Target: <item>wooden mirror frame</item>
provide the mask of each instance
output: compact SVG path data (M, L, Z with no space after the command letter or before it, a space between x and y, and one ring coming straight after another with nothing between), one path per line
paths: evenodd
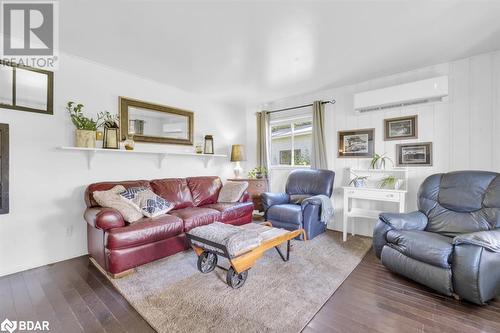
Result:
M8 104L0 103L0 108L12 109L15 110L32 112L53 115L53 101L54 81L53 72L22 65L17 64L0 60L0 66L7 66L13 68L12 89L12 104ZM45 110L16 105L16 68L19 68L25 70L47 75L47 109Z
M194 129L194 113L192 112L179 109L167 106L145 102L124 97L119 97L121 130L121 140L123 141L127 139L129 122L128 109L130 106L135 107L178 115L185 116L188 118L188 139L181 139L152 136L140 135L134 134L134 141L143 142L168 144L193 145Z

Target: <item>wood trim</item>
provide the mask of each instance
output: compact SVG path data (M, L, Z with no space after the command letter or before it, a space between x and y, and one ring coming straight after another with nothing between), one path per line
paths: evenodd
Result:
M126 140L128 136L128 110L129 106L138 107L151 110L184 116L188 118L188 139L180 139L160 137L140 135L134 135L134 140L140 142L187 145L193 145L194 139L194 112L183 110L173 107L150 103L121 96L119 98L120 121L121 137L122 141Z
M129 275L133 274L135 271L135 269L134 268L118 273L114 274L107 271L99 265L95 259L89 256L89 260L97 269L111 277L111 278L116 279L122 278Z
M9 124L0 124L0 154L2 162L1 161L0 180L0 191L1 189L0 198L0 214L9 214Z

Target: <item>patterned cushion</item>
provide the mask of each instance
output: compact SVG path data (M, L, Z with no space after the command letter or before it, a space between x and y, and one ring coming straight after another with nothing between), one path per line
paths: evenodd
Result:
M238 182L240 181L235 182L227 181L219 192L218 201L219 203L224 202L226 203L231 202L238 202L245 191L248 187L248 182Z
M123 216L124 220L131 223L143 218L143 214L139 208L129 202L123 200L120 194L125 191L125 187L121 185L118 185L106 191L93 191L93 198L100 206L115 209Z
M235 226L218 222L215 222L209 225L200 226L193 229L188 232L189 234L208 240L217 244L224 245L227 249L230 256L233 257L237 256L252 250L261 245L262 238L257 231L249 230ZM194 245L201 247L205 249L221 253L220 249L213 247L202 242L193 241Z
M126 190L121 193L120 194L123 200L130 203L136 207L141 211L144 216L149 217L155 217L160 215L165 214L173 208L175 204L167 201L160 197L150 190L146 188L142 187L134 187Z

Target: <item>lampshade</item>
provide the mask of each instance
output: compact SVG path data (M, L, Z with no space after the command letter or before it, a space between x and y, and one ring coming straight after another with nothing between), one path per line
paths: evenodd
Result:
M240 144L234 144L236 145L232 145L231 156L231 162L245 161L246 159L244 150L244 146Z

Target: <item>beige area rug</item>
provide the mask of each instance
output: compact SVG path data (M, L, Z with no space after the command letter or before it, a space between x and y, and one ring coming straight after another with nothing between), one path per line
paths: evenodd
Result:
M152 327L159 332L299 332L308 322L358 264L371 246L371 239L363 237L350 237L348 242L343 243L339 232L327 232L308 242L294 241L289 262L283 262L274 249L267 251L264 255L249 272L245 285L239 289L233 289L225 283L226 272L218 268L207 274L200 273L197 269L197 256L191 250L139 267L134 274L111 282ZM227 261L220 260L218 264L227 267Z

